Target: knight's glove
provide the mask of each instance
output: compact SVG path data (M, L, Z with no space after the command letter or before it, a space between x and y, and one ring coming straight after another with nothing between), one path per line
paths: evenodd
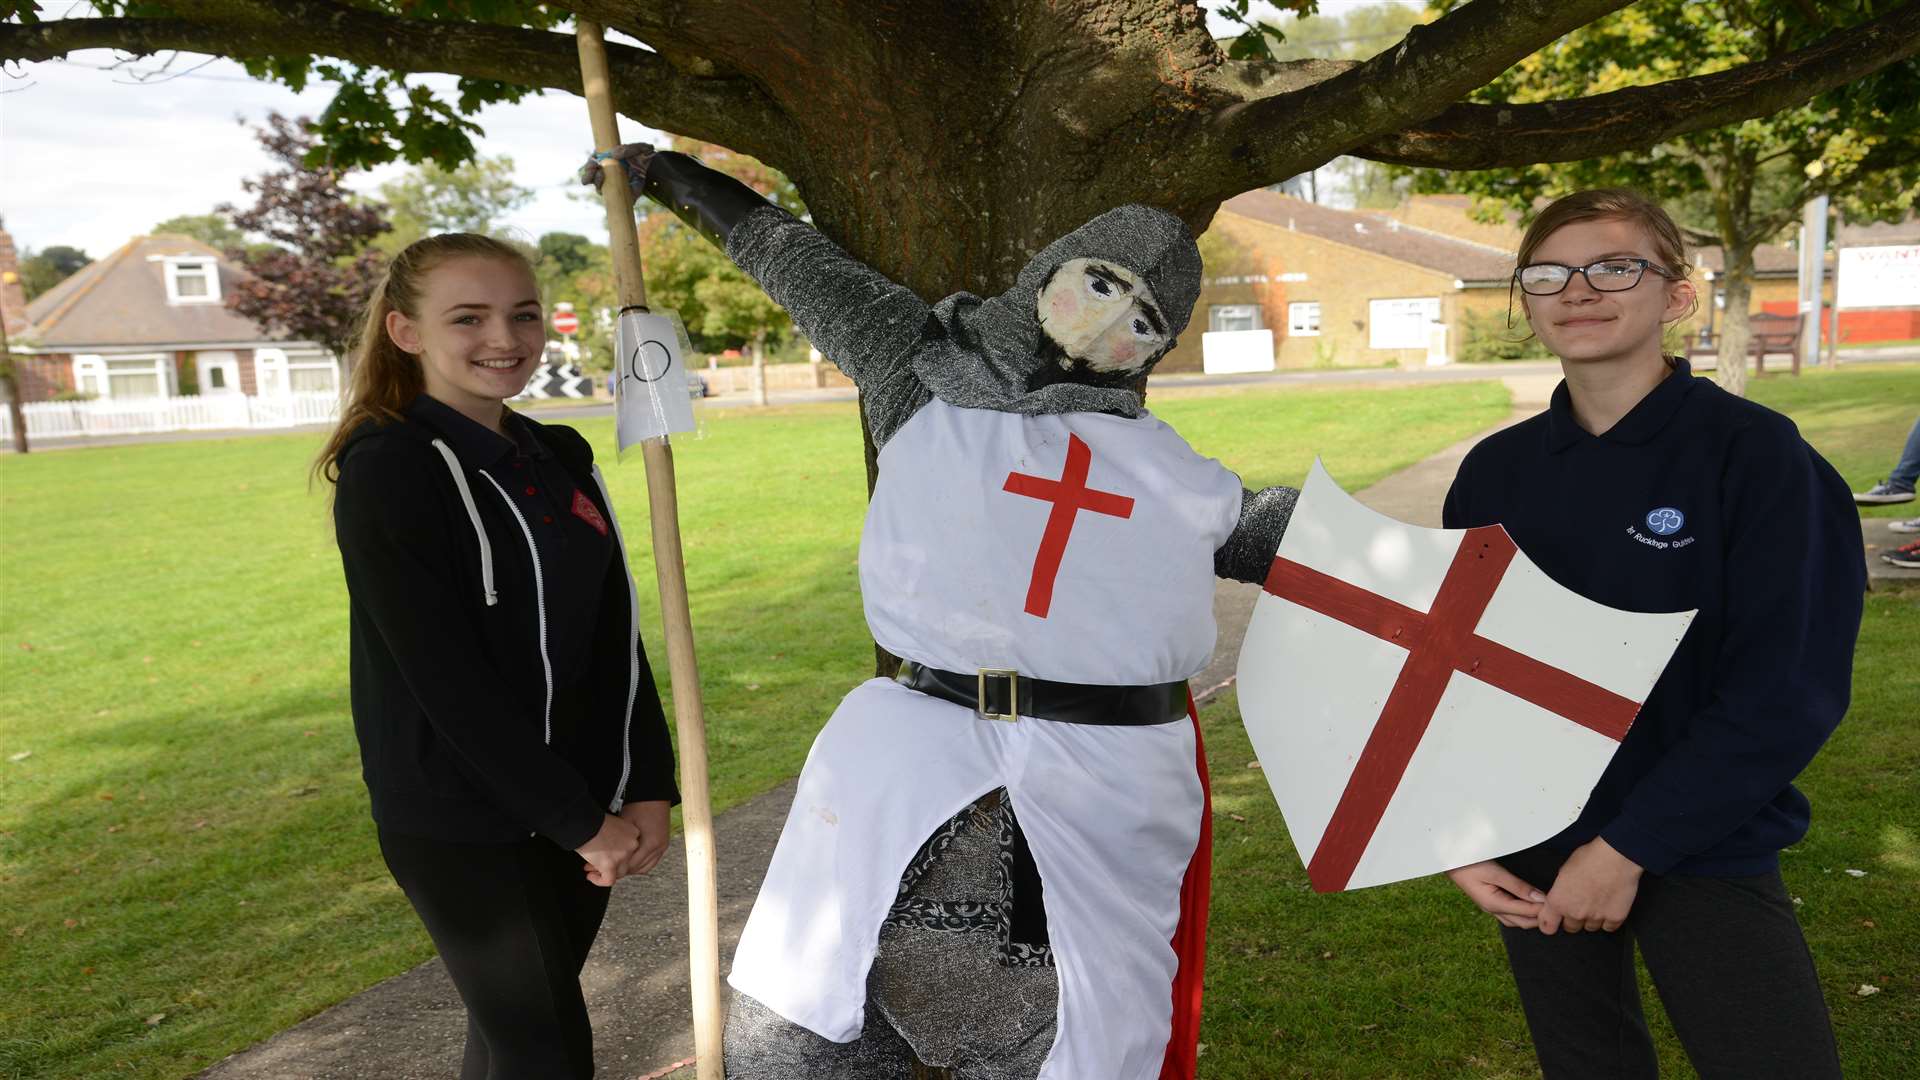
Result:
M655 153L654 146L646 143L621 144L609 151L595 152L581 169L579 175L581 183L599 190L604 178L604 161L617 161L625 168L630 190L638 192L644 188L648 163Z
M603 177L601 160L619 160L626 169L630 185L662 205L724 251L731 231L753 211L770 205L759 193L732 177L705 166L690 156L672 151L655 151L647 144L627 144L599 155L582 170L582 181L597 187Z

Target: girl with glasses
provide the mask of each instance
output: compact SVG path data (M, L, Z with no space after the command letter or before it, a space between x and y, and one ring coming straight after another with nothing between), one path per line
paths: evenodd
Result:
M1702 1076L1811 1079L1841 1075L1828 1013L1777 859L1809 829L1809 802L1792 784L1845 712L1865 581L1859 534L1846 484L1781 415L1726 393L1663 349L1663 332L1689 316L1697 305L1679 229L1657 205L1630 190L1590 190L1568 196L1545 208L1523 237L1514 282L1532 332L1561 360L1564 377L1546 412L1486 439L1465 458L1444 504L1447 528L1502 524L1532 561L1562 584L1614 608L1653 612L1698 609L1699 614L1575 823L1538 847L1449 872L1456 885L1498 921L1542 1069L1548 1078L1657 1076L1657 1060L1640 1002L1633 956L1642 956L1686 1052Z

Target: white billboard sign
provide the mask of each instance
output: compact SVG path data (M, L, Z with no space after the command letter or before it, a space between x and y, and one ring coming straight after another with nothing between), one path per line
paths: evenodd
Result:
M1838 256L1835 306L1842 308L1920 307L1920 244L1842 248Z
M1275 369L1274 341L1271 329L1233 331L1211 331L1202 334L1203 369L1206 374L1269 372Z

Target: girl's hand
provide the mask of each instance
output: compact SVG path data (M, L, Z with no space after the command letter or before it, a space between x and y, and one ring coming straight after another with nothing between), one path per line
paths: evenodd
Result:
M598 832L588 843L575 850L586 862L585 872L589 882L604 887L611 887L622 874L622 866L631 856L640 839L639 831L632 823L621 817L606 815Z
M621 875L647 873L657 865L667 849L670 838L670 805L666 800L629 803L623 806L619 816L634 826L638 834L638 843L621 869Z
M1539 927L1543 933L1594 931L1612 932L1618 930L1624 922L1636 897L1642 867L1620 854L1602 839L1596 838L1574 850L1561 869L1540 914Z
M1489 860L1447 871L1448 878L1477 905L1505 926L1520 929L1536 929L1547 896L1494 861Z

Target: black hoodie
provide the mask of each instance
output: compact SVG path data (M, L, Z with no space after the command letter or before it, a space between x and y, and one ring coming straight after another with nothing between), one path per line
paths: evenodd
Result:
M435 424L435 410L412 407L402 422L362 424L341 450L333 519L351 601L351 699L373 818L385 829L455 842L503 842L538 832L568 850L584 845L625 801L677 800L672 746L638 630L637 604L623 544L604 575L584 678L556 689L547 648L547 625L570 613L544 609L538 551L508 498L483 464L456 456L457 437ZM588 444L576 431L515 417L543 445L620 536Z

